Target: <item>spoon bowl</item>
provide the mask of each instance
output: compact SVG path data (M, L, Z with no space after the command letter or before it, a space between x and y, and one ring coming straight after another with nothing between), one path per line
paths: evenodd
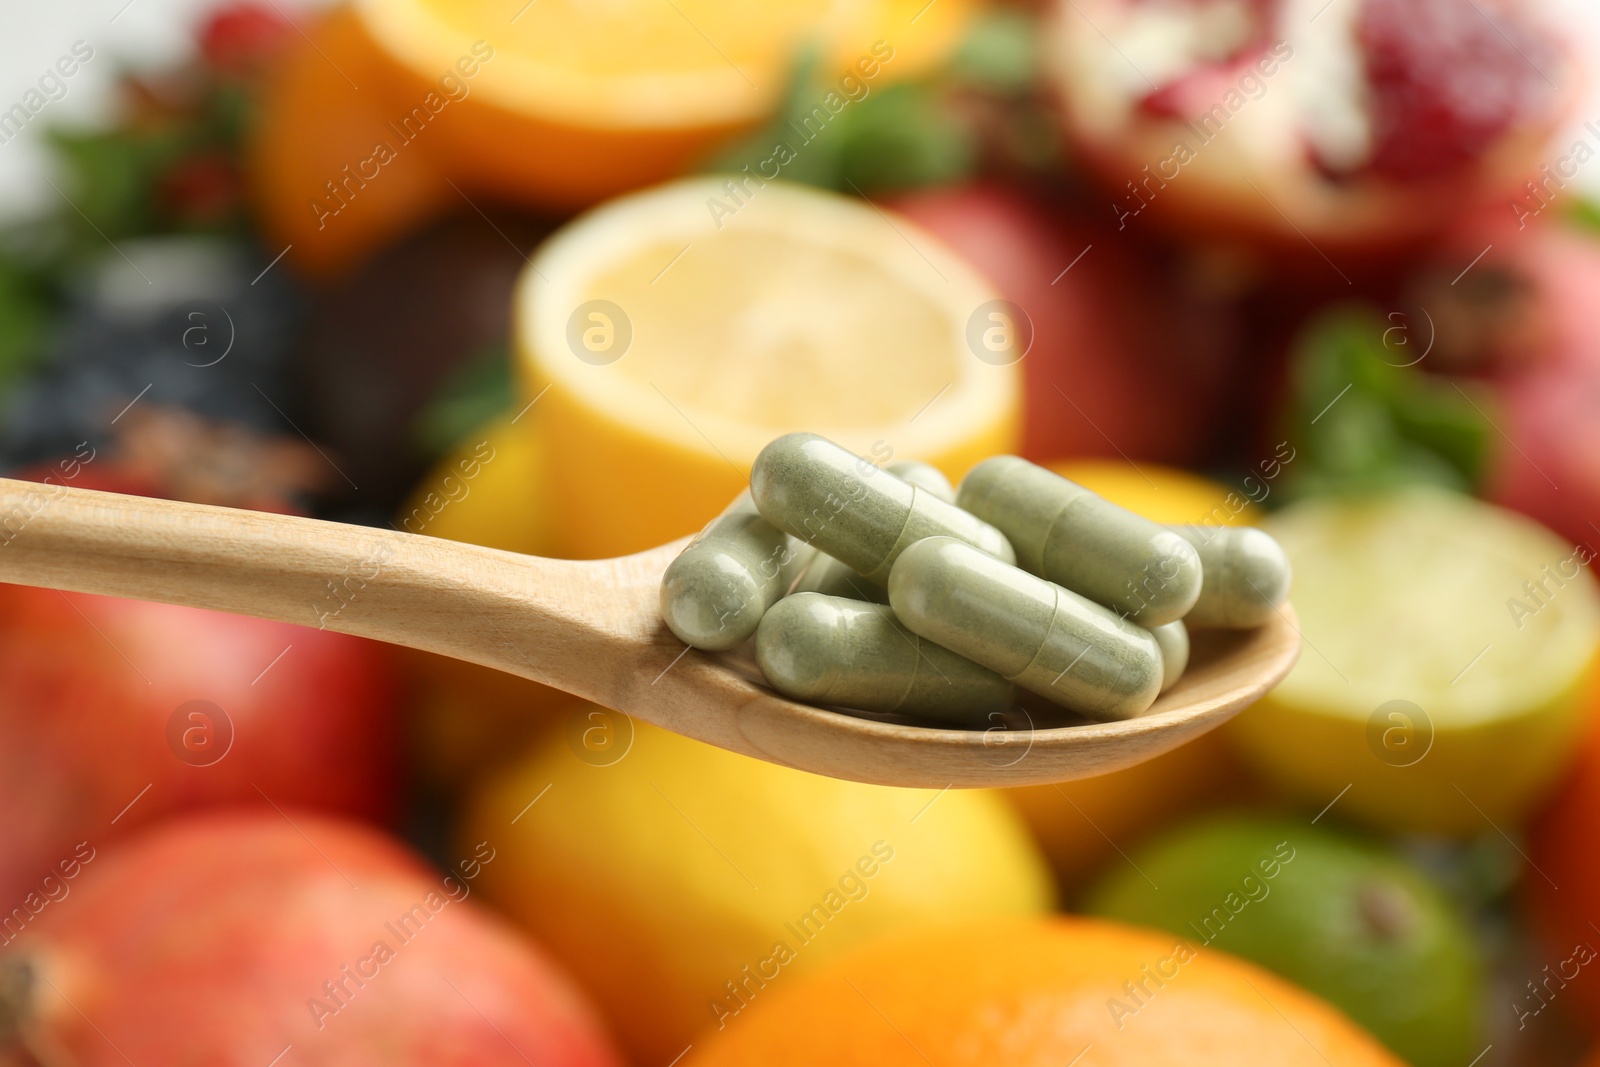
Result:
M932 788L1024 785L1089 777L1141 763L1201 735L1260 698L1288 673L1299 653L1299 636L1292 609L1285 604L1268 624L1250 631L1196 631L1187 673L1141 717L1118 722L1036 726L1025 708L986 729L939 728L801 704L782 698L762 683L748 656L705 654L682 645L659 619L659 587L663 571L688 538L624 558L587 561L545 559L417 535L302 518L0 479L0 581L179 604L319 627L451 656L540 682L698 740L781 765L874 784Z

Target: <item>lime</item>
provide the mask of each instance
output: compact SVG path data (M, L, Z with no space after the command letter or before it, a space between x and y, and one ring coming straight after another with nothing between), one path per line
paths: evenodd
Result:
M1279 688L1228 727L1244 755L1264 776L1318 808L1337 802L1337 811L1394 830L1464 834L1485 832L1521 818L1536 804L1569 761L1581 722L1594 654L1600 643L1600 599L1587 564L1594 554L1513 513L1438 489L1410 489L1371 497L1314 499L1282 510L1265 524L1287 550L1296 576L1292 598L1305 644L1299 662Z
M1085 909L1091 914L1164 929L1180 936L1201 957L1214 948L1248 959L1314 992L1340 1008L1415 1067L1462 1067L1483 1049L1477 1017L1484 984L1483 965L1464 921L1448 900L1415 869L1377 845L1297 819L1224 814L1190 822L1149 843L1090 890ZM1130 1017L1161 997L1161 987L1152 981L1135 985L1115 1012ZM1182 982L1182 970L1166 981Z

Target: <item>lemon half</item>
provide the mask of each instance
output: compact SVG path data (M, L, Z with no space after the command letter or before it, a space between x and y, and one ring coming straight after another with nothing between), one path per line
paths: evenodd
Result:
M819 433L879 463L894 457L923 459L956 478L981 458L1016 447L1020 384L1018 367L970 340L992 326L996 292L963 261L908 222L854 198L776 182L742 188L712 177L675 183L612 202L581 217L547 241L520 280L513 331L526 397L536 400L549 445L550 499L564 555L598 557L636 551L698 529L744 486L755 454L776 436L799 429Z

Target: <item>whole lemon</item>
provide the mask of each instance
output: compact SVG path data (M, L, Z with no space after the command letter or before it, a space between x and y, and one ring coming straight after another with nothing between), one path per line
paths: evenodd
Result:
M589 704L571 717L563 731L538 743L520 763L485 783L466 805L462 840L488 841L499 854L479 880L482 892L538 938L588 988L637 1062L666 1064L681 1054L703 1028L720 1028L812 967L885 931L990 916L1044 913L1055 895L1044 863L1018 819L996 794L984 791L895 789L831 779L769 764L693 741Z

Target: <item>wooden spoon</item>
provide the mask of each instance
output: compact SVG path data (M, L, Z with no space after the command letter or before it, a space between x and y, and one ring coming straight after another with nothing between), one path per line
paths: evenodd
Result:
M662 572L688 539L627 557L587 562L545 559L423 536L294 517L0 479L0 581L188 605L319 627L438 653L532 679L696 739L775 763L865 783L922 787L1022 785L1094 776L1148 760L1210 730L1265 694L1287 673L1299 654L1299 637L1291 608L1257 631L1196 633L1188 672L1146 715L1129 721L1040 728L1011 724L986 730L941 729L875 720L788 701L764 686L748 664L687 649L659 620L658 591Z

